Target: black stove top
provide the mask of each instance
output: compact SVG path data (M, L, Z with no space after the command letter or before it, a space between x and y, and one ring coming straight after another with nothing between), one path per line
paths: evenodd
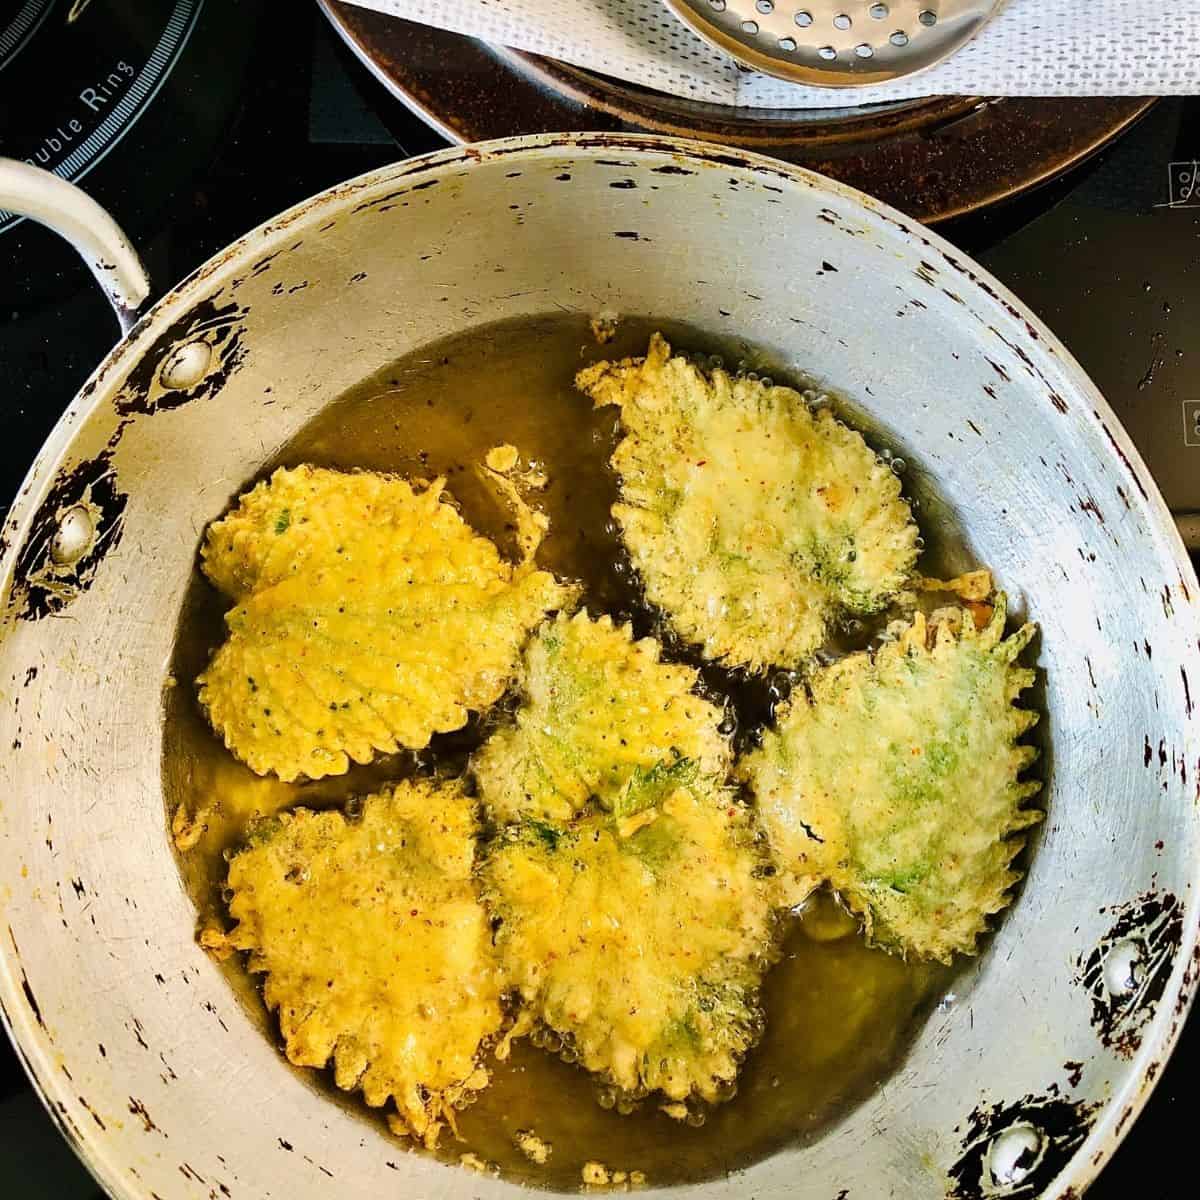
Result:
M311 4L247 0L0 0L0 154L29 159L81 181L131 235L160 289L181 278L234 238L297 201L347 177L446 144L384 91L348 53ZM1200 341L1200 99L1166 100L1103 157L1023 200L942 228L1040 313L1074 352L1124 420L1174 510L1200 513L1200 389L1191 385ZM0 520L41 442L117 334L111 312L81 263L50 232L0 213L0 402L4 407L0 461ZM94 1200L97 1188L43 1114L6 1041L0 1039L0 1189L14 1200ZM1089 1196L1110 1200L1142 1188L1159 1162L1175 1159L1184 1129L1184 1084L1200 1067L1200 1027L1194 1019L1147 1109Z

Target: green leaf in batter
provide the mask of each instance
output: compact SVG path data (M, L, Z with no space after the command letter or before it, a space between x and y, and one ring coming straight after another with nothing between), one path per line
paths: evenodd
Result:
M739 770L753 789L789 901L798 903L823 882L832 885L861 917L872 942L899 953L947 961L956 953L973 953L990 916L1006 907L1018 875L1011 863L1025 842L1019 833L1040 819L1041 813L1026 806L1040 786L1021 777L1036 754L1018 739L1038 718L1015 704L1020 692L1032 684L1035 674L1015 661L1035 633L1030 624L1004 639L1005 603L1001 593L985 626L977 630L969 612L949 613L931 628L920 614L904 633L874 652L851 655L817 673L810 682L811 698L797 698Z

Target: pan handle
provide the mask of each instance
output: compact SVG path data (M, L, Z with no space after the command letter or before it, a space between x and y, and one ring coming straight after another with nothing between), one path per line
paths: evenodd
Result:
M49 172L16 160L0 157L0 210L31 218L58 233L70 243L85 261L113 306L123 334L127 334L135 323L151 289L150 280L134 248L107 212L79 188Z

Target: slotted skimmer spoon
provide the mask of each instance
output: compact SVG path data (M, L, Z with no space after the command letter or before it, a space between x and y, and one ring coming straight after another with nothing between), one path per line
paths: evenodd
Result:
M664 0L668 7L694 32L747 67L798 83L830 87L878 84L925 69L951 55L974 36L1000 8L1004 0Z

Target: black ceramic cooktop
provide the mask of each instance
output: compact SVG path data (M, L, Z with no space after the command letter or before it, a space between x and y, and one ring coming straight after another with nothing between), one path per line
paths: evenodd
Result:
M0 153L29 159L80 180L131 234L159 288L178 280L229 241L292 203L349 176L445 143L369 78L310 5L274 0L0 0ZM976 256L1045 318L1078 357L1126 423L1175 510L1200 511L1200 218L1200 99L1164 101L1116 146L1068 178L1013 204L942 229L951 239ZM52 234L0 213L0 520L43 438L115 337L114 318L83 268ZM0 1038L0 1195L18 1200L94 1200L98 1190L45 1117L6 1042ZM1154 1186L1165 1166L1186 1154L1185 1083L1200 1073L1200 1036L1194 1019L1145 1112L1090 1195L1109 1200L1134 1193L1192 1194L1182 1182Z

